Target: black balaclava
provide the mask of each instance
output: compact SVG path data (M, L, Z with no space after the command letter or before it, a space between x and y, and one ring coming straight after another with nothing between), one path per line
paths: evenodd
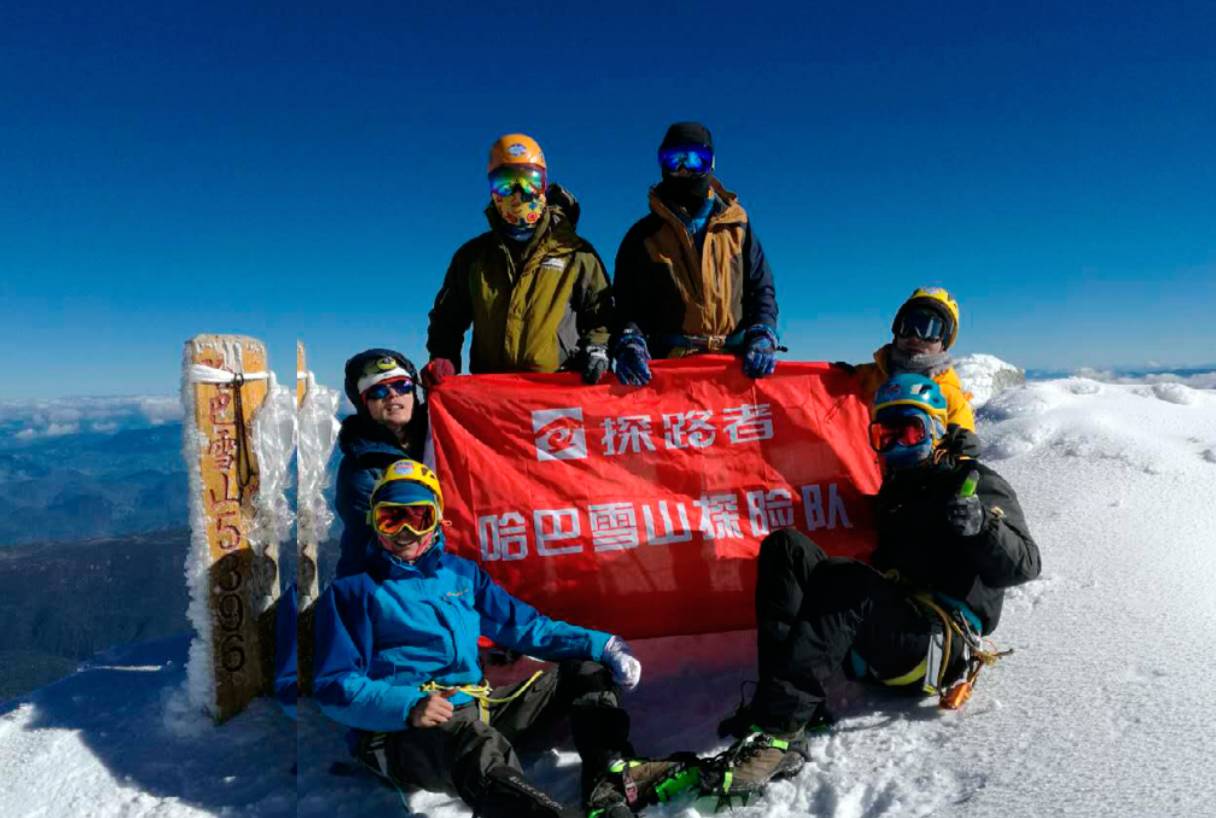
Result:
M680 208L690 215L697 213L703 205L709 193L712 171L696 176L672 176L663 171L663 179L657 187L658 196L665 202ZM705 126L696 122L676 122L669 127L659 149L660 153L667 148L703 146L713 150L712 136Z

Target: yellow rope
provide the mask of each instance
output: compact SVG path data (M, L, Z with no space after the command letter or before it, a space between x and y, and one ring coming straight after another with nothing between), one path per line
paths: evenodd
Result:
M536 672L513 692L509 695L504 697L494 697L490 695L492 689L486 680L477 684L455 685L443 685L434 681L428 682L420 686L420 690L425 693L451 691L464 693L477 701L480 720L484 723L489 724L490 706L509 703L522 695L545 672L541 670Z

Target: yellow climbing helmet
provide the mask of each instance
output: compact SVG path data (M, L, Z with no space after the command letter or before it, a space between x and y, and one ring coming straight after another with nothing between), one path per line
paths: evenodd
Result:
M939 287L922 287L916 289L902 305L897 312L892 324L892 332L898 335L898 329L905 313L916 308L928 308L940 314L946 326L943 338L943 349L949 349L957 338L960 316L960 312L957 302L946 289Z
M439 481L433 470L421 463L408 459L401 459L391 464L374 486L369 500L368 523L378 530L390 528L389 523L405 523L415 534L423 534L435 528L441 522L444 508L442 492ZM403 507L415 507L428 506L433 508L433 513L416 517L411 515L402 516L398 511L404 511ZM383 533L395 533L387 530Z

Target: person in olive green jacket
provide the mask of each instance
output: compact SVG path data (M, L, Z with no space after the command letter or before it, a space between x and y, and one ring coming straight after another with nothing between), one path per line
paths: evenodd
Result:
M591 245L575 233L579 209L574 197L558 185L548 185L546 160L536 141L523 134L507 134L491 147L488 169L492 203L485 211L492 229L467 242L455 253L429 316L427 348L431 359L422 372L423 385L430 388L461 369L461 351L469 325L473 330L468 371L472 373L579 371L587 383L597 383L610 366L607 351L611 306L610 288L603 264Z

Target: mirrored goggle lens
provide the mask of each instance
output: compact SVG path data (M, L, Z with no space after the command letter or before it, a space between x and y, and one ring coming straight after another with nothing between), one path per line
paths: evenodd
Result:
M492 193L502 197L510 196L517 187L526 195L533 196L541 194L546 189L546 175L544 171L533 167L517 166L507 166L490 173L489 180Z
M945 324L941 317L934 312L922 310L912 310L903 316L899 326L899 336L904 337L915 337L929 341L940 340L945 334Z
M889 421L875 422L870 425L871 446L878 452L886 451L897 445L908 446L914 446L923 442L928 435L924 424L919 418L908 418Z
M408 505L379 504L375 508L373 517L375 527L378 532L387 535L395 535L405 529L417 535L424 535L435 529L438 521L435 505L428 503Z
M661 165L664 170L674 172L682 167L694 173L703 173L708 172L712 165L713 157L712 151L705 147L696 146L694 147L671 148L661 151L659 155Z
M391 394L402 395L412 392L413 382L409 379L400 379L382 382L371 387L364 392L364 400L383 400Z

